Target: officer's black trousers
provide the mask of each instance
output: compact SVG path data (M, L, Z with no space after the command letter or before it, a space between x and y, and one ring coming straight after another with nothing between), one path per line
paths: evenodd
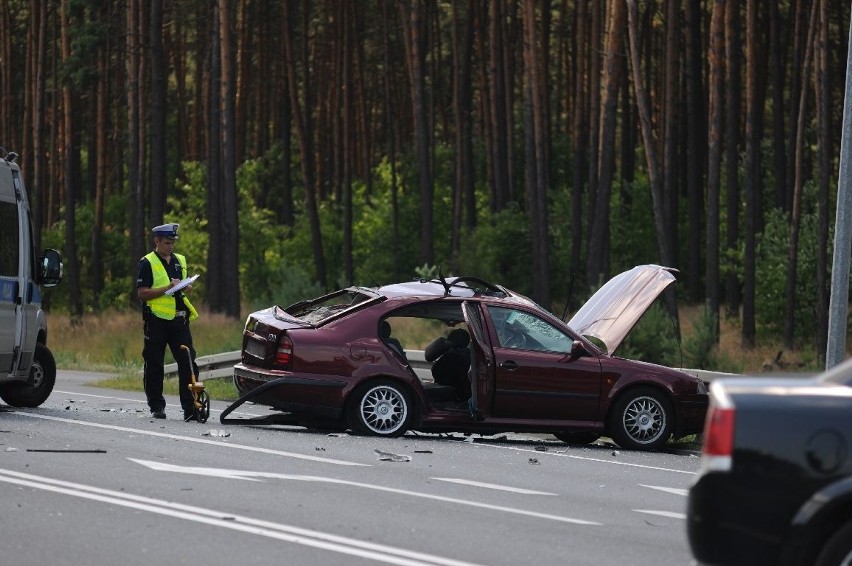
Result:
M144 368L144 386L148 405L152 411L164 410L166 405L163 392L165 347L168 346L178 365L180 402L185 413L194 411L193 398L187 386L191 381L191 371L198 375L198 368L195 363L196 353L193 347L189 321L186 317L177 317L172 320L163 320L149 313L144 323L144 346L143 350ZM180 347L185 344L189 349L192 361L192 366L185 350Z

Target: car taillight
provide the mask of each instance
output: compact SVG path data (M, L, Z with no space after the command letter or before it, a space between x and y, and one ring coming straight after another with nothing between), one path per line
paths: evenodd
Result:
M722 390L710 389L714 394L706 419L703 437L702 458L702 471L729 471L732 466L732 459L734 443L735 425L735 408Z
M282 369L290 369L292 364L293 354L293 344L289 337L286 334L282 336L277 348L275 358L275 365Z

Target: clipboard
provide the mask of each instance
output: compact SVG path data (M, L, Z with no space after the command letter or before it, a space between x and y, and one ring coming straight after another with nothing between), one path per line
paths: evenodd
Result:
M188 277L182 280L177 284L171 288L165 291L165 295L172 295L179 291L180 291L192 284L201 276L197 274L190 277Z

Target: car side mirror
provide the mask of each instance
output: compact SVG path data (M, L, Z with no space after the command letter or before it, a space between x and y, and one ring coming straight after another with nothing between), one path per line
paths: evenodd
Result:
M46 249L43 256L40 259L39 283L45 287L51 287L55 286L61 282L63 274L63 265L61 260L61 256L57 250L53 249Z
M582 342L578 340L575 340L572 342L571 353L572 358L577 358L587 354L587 352Z

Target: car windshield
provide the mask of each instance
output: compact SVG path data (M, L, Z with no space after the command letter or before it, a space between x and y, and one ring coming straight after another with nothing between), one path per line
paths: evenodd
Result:
M318 325L337 317L357 307L362 306L369 302L381 299L378 295L366 289L358 288L349 288L307 301L302 301L289 306L284 311L289 315L309 324Z

